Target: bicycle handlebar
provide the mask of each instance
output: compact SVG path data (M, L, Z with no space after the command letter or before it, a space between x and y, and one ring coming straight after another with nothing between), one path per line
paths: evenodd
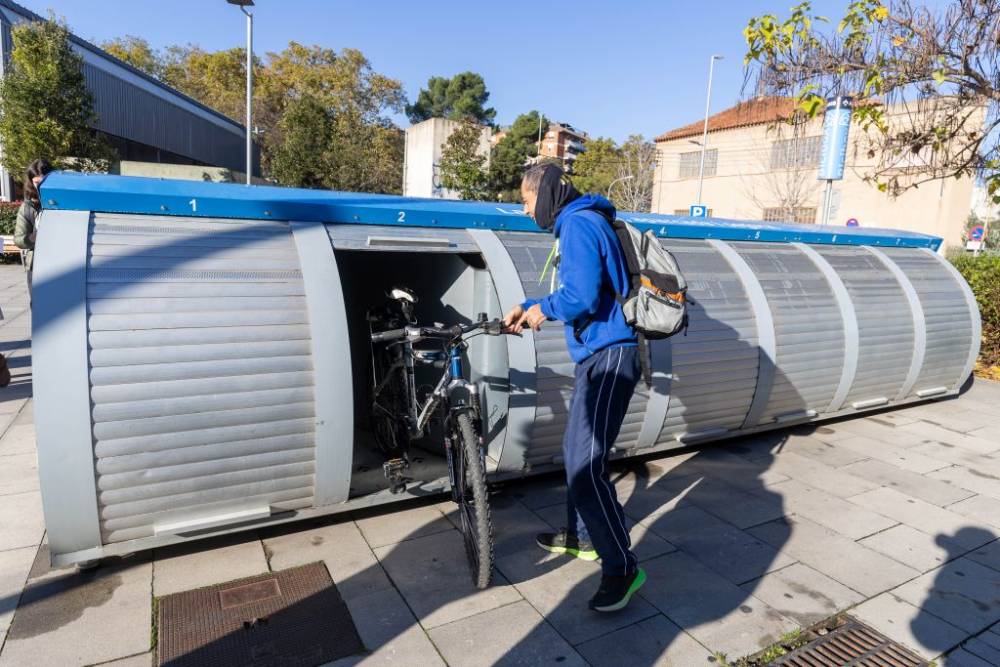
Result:
M408 337L418 338L429 337L455 339L480 328L488 335L500 335L504 333L502 322L498 319L488 321L478 321L470 324L445 327L414 326L380 332L371 334L371 342L376 343L389 342Z

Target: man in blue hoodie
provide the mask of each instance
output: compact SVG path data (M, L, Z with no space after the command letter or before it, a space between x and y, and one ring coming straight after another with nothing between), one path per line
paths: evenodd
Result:
M588 606L602 612L622 610L646 579L632 550L625 516L608 475L608 459L641 372L636 335L626 322L616 295L626 296L629 290L629 274L621 246L610 223L617 211L603 196L578 193L558 166L547 164L534 167L525 174L521 188L526 213L543 229L552 231L559 245L558 289L547 297L517 305L505 315L504 322L510 332L529 326L536 332L547 319L563 321L569 353L576 363L574 388L563 443L564 462L568 481L567 527L557 533L541 533L536 540L542 549L590 560L601 559L603 581Z

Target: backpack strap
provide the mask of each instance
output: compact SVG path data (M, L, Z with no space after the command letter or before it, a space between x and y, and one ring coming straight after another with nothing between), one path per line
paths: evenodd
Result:
M642 379L645 383L647 388L652 388L652 376L651 347L647 339L641 332L637 334L638 347L641 375Z

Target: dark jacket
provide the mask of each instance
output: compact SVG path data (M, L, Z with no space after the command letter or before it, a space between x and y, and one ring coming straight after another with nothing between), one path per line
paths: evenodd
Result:
M537 301L530 300L524 304L527 308L537 302L547 318L564 322L567 343L571 357L577 364L604 348L636 345L636 335L627 322L614 294L627 295L629 287L629 273L620 243L607 217L615 217L615 208L606 198L588 193L571 202L559 214L554 225L554 233L559 243L560 262L558 269L559 287L554 293ZM578 341L575 334L576 329L586 324Z

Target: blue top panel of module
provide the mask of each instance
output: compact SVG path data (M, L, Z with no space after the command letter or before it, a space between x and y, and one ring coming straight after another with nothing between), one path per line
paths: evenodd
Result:
M117 213L379 225L395 225L407 227L479 228L500 231L542 232L531 219L523 214L519 205L412 198L399 196L148 178L56 172L47 177L41 188L42 208ZM941 245L941 238L898 230L794 224L621 212L619 217L641 229L652 229L659 237L902 247L922 247L936 249Z

